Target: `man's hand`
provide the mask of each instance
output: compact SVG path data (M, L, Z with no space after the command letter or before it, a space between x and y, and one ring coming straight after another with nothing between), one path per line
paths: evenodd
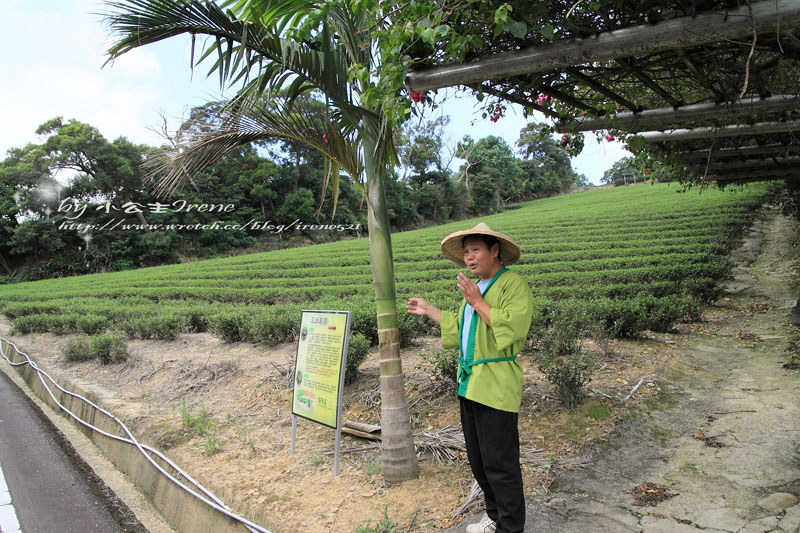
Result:
M480 290L475 282L470 279L463 273L459 273L457 277L457 286L462 293L467 303L475 308L478 303L483 300Z
M437 323L440 323L441 312L440 309L434 306L422 298L413 297L408 300L406 307L408 313L429 317Z
M480 290L475 282L470 279L463 273L459 273L457 277L457 286L462 293L467 303L473 307L478 314L486 323L491 328L490 310L492 308L486 303L481 294Z

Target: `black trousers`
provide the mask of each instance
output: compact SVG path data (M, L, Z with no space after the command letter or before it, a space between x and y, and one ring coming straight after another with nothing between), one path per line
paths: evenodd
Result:
M487 515L497 523L497 533L522 533L524 529L525 515L525 505L519 456L518 414L495 409L459 396L460 404L461 422L471 469L484 494Z

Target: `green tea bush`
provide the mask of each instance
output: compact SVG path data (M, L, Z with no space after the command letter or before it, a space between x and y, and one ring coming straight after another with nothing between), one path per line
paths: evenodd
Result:
M704 277L698 278L687 278L682 281L682 288L700 303L706 305L711 303L725 294L725 287L719 281L712 278Z
M302 310L295 306L273 306L255 310L248 314L241 327L241 333L242 339L272 345L297 339Z
M640 334L645 328L642 314L643 310L640 302L635 299L616 300L606 299L597 299L592 302L593 313L603 328L610 336L618 338L633 338Z
M48 314L59 313L61 310L60 306L51 302L9 302L4 304L0 307L0 311L10 319L14 319L23 316L35 314Z
M80 331L77 326L78 320L83 315L75 313L66 313L68 314L52 315L51 322L51 330L53 333L60 334L75 332Z
M347 301L341 302L339 307L351 311L351 330L362 334L374 345L378 345L377 328L377 320L374 300L366 297L356 297L352 298L348 298ZM335 308L333 302L329 304L325 301L326 305L324 308Z
M459 350L457 349L435 351L431 353L422 352L419 356L432 367L431 376L434 382L445 390L456 390L458 385L458 364Z
M209 316L209 330L211 333L227 342L239 342L245 340L248 332L247 327L249 320L249 313L244 310L223 312Z
M178 334L189 331L190 325L190 321L189 317L178 314L155 314L152 316L136 316L120 322L118 326L126 333L129 338L153 339L168 340L174 340Z
M127 344L123 338L117 334L108 334L104 333L92 336L89 343L89 352L91 356L99 359L101 363L106 364L121 362L127 358Z
M402 348L411 344L412 339L426 334L430 334L437 329L436 324L425 317L408 313L403 310L398 313L398 325L400 337L400 344Z
M690 322L700 321L702 317L702 313L704 306L702 302L693 296L684 294L677 299L677 304L680 308L681 312L681 321Z
M194 333L200 333L208 331L208 319L204 312L200 310L191 310L185 315L189 323L189 332Z
M108 321L106 317L94 314L86 314L78 318L76 322L76 328L90 335L104 331L108 325Z
M358 375L359 366L366 360L371 346L369 339L359 332L349 334L348 350L345 374L345 383L348 384L354 382Z
M656 332L668 332L672 330L676 322L682 318L683 314L683 308L679 297L675 296L669 296L662 298L658 298L646 296L638 299L639 304L641 305L643 317L641 323L642 328L648 330Z
M42 314L34 314L30 315L22 316L13 321L13 326L16 332L24 334L31 333L37 333L49 331L52 321L50 315Z
M68 361L75 362L85 361L90 359L93 357L90 351L90 343L88 335L82 335L67 339L61 346L61 353Z
M559 400L571 410L583 401L583 387L591 381L596 364L596 359L582 349L582 340L596 332L595 319L587 305L574 301L565 301L553 307L546 327L537 332L539 347L535 357L539 369L547 380L555 386Z

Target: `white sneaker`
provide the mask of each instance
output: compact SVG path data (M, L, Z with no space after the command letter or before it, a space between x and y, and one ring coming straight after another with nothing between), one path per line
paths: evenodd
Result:
M487 514L484 514L480 521L477 523L468 525L466 529L466 533L494 533L496 530L496 522L489 518Z

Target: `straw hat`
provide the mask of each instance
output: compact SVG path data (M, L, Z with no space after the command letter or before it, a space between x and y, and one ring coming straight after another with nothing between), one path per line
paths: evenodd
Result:
M471 229L458 231L447 236L441 243L442 255L460 265L465 266L462 243L464 237L476 235L489 235L498 239L500 243L500 259L504 265L510 265L519 260L521 253L520 248L514 240L504 234L494 231L486 224L482 222Z

